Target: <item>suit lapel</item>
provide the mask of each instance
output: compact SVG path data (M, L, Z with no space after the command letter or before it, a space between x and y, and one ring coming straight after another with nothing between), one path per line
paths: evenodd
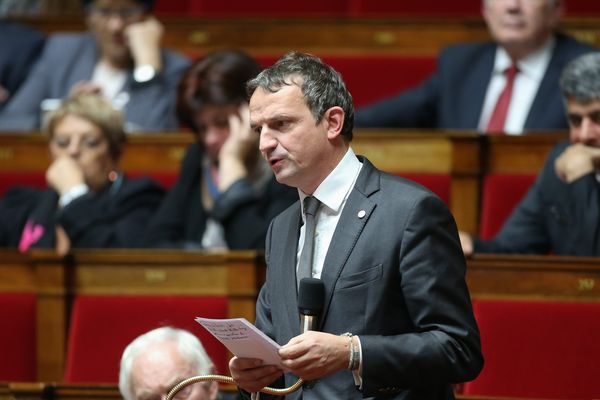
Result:
M496 46L491 45L486 47L481 57L476 60L474 60L475 64L470 72L464 76L461 90L457 100L461 105L456 108L456 118L459 120L458 127L462 128L477 127L478 125L488 85L491 78L494 64Z
M557 36L554 50L546 71L543 77L532 104L524 125L524 129L537 129L541 128L540 121L547 121L548 117L548 110L556 108L551 106L552 103L557 101L557 97L560 97L560 91L558 85L563 68L568 61L562 56L564 52L562 49L564 43L561 37ZM564 128L567 128L567 122L564 118ZM559 98L559 104L563 101Z
M359 156L359 158L363 163L363 167L355 185L350 194L342 212L325 259L321 278L325 286L326 295L324 309L320 323L320 328L325 321L336 283L345 265L372 213L376 206L376 202L368 198L371 194L379 190L379 173L367 159Z
M301 219L299 202L298 206L290 216L289 220L285 223L286 231L283 237L287 238L282 254L278 258L280 261L282 274L280 282L281 286L278 290L286 292L283 297L285 308L287 313L292 334L290 337L300 334L300 327L298 307L297 295L289 295L289 292L297 293L296 272L296 257Z

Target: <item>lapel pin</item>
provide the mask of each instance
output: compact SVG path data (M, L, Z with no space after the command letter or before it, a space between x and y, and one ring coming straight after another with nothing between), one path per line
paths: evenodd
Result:
M365 217L366 213L366 211L364 210L360 210L357 215L358 217L362 219L363 218Z

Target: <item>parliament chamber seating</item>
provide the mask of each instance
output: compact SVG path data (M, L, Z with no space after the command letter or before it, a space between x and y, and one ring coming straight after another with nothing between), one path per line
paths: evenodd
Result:
M10 189L14 187L21 186L33 187L36 188L43 189L47 187L45 176L45 171L0 171L0 198Z
M127 344L144 332L163 326L171 326L185 329L198 336L215 364L217 372L224 374L227 370L228 355L225 348L210 334L193 320L197 316L212 318L227 318L227 298L222 296L153 296L149 295L137 296L81 295L74 300L71 316L64 381L74 383L118 383L118 372L121 355Z
M35 381L36 372L36 295L29 293L0 293L0 320L2 320L2 328L0 328L0 381Z
M600 342L597 337L600 327L600 303L597 298L590 301L572 301L547 299L519 300L495 299L475 299L474 310L480 331L485 362L482 373L474 380L465 384L463 394L468 395L555 399L585 399L598 398L600 391L600 382L598 378L600 354Z
M317 55L341 74L347 86L353 97L355 107L359 107L393 95L401 91L418 85L434 71L436 66L436 57L426 55L410 55L406 54L398 55L393 54L363 55L341 55L318 53ZM256 57L262 66L266 67L271 65L280 57L271 55L257 55Z
M434 17L465 16L480 17L481 0L461 0L449 2L437 2L433 5L433 0L426 1L370 0L308 0L298 3L273 0L264 0L249 2L242 0L236 0L225 2L217 0L157 0L155 10L158 15L183 15L203 17L210 16L224 17L247 16L286 16L290 17L317 16L393 17ZM600 15L600 5L597 1L585 0L567 0L565 12L569 15L586 16L590 14Z
M483 178L479 233L480 237L487 240L493 238L513 211L515 207L525 195L535 180L536 175L524 174L492 174L487 175Z

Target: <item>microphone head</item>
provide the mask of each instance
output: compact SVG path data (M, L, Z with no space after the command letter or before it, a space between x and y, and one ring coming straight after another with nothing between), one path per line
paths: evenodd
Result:
M300 314L314 316L320 316L324 306L325 288L322 280L315 278L303 278L300 282L298 292L298 307Z

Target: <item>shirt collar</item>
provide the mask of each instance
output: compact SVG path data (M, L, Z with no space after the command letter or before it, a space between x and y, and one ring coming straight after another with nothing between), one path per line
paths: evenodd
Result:
M343 158L329 175L321 183L312 195L327 207L335 212L339 211L352 188L360 171L362 164L350 147ZM303 215L304 199L307 195L298 189Z
M556 42L555 36L551 36L546 42L546 43L537 50L517 62L517 65L519 72L536 80L541 80L550 61ZM493 71L494 74L503 74L505 70L511 66L512 61L505 49L500 46L497 46Z

